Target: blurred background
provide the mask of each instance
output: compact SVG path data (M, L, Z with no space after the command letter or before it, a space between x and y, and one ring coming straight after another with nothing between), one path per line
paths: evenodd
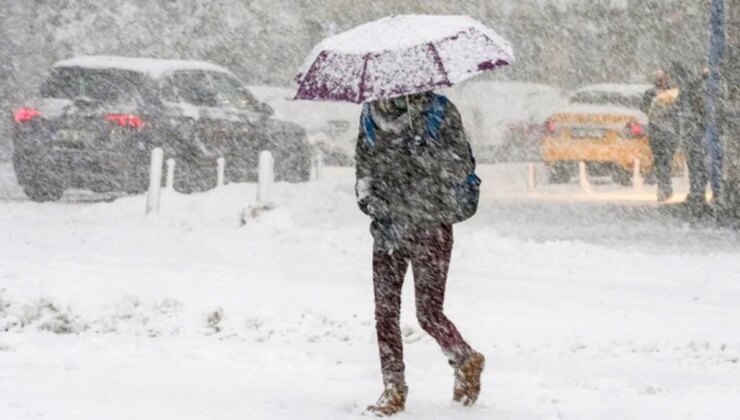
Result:
M33 95L55 61L75 56L97 54L207 60L227 67L248 85L291 87L294 74L313 45L323 38L365 22L391 14L416 13L469 14L490 25L513 43L518 59L517 65L491 75L498 80L539 83L567 91L583 85L607 81L618 83L645 83L657 67L663 66L678 54L696 69L704 65L708 40L709 6L706 0L502 0L427 1L411 0L401 2L386 0L363 2L344 0L111 0L3 0L0 4L0 107L7 116L0 119L0 159L9 159L11 111L20 101Z

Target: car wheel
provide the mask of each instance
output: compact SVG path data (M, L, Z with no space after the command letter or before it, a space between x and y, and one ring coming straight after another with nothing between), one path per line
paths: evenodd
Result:
M53 180L46 178L38 179L29 184L25 185L22 189L28 198L35 202L51 202L60 200L63 196L64 190L63 186L59 183Z
M548 177L549 183L554 184L564 184L569 182L571 178L571 174L569 168L567 164L554 164L552 165L548 165Z
M287 171L283 178L286 182L293 183L297 183L306 182L310 181L311 177L311 167L310 163L302 166L298 168L292 168Z
M614 168L612 174L612 178L613 182L619 185L624 186L632 186L633 182L632 178L632 174L628 171L624 169L620 168Z
M283 165L281 165L281 174L279 174L279 178L285 182L294 183L307 182L311 180L312 161L309 156L291 159Z
M174 179L174 187L176 191L187 194L206 191L215 188L217 184L217 169L216 162L211 162L207 160L176 159Z

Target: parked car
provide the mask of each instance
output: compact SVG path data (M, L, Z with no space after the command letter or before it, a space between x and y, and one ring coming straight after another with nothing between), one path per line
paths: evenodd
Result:
M542 127L547 118L556 110L567 104L567 99L559 88L543 84L524 82L474 80L454 87L445 91L460 111L477 160L482 163L487 163L514 160L519 160L525 155L539 161L539 144L542 139L542 131L531 128L535 125ZM519 139L525 142L536 141L537 153L533 155L521 149L526 149L530 145L518 143ZM539 139L532 138L539 132Z
M582 87L571 96L569 105L550 116L545 125L546 132L541 151L543 161L548 165L550 181L554 183L564 183L577 173L577 162L584 162L588 165L589 171L611 175L616 183L630 184L635 162L639 158L641 171L645 174L651 172L653 160L646 128L648 121L647 117L641 110L644 95L651 85L607 84Z
M350 166L354 164L354 156L361 110L359 105L344 103L301 101L294 100L296 92L294 88L289 88L269 86L248 86L259 100L265 102L275 109L275 115L279 118L296 123L306 130L309 142L313 145L315 153L322 153L325 164L332 166Z
M495 162L537 162L541 161L541 154L540 150L544 136L544 128L542 123L527 121L518 121L507 124L504 134L504 139L502 144L495 149Z
M256 180L259 152L266 150L273 152L276 163L275 173L278 180L297 182L309 180L311 167L311 153L305 130L296 124L271 118L273 111L268 105L259 102L239 80L226 69L206 62L94 56L71 59L56 63L36 97L14 112L13 161L18 180L28 197L36 201L58 200L66 189L80 188L101 192L112 191L141 192L147 188L150 151L157 146L163 148L166 156L176 159L175 189L184 192L204 191L216 185L216 160L222 156L226 159L226 182L243 182Z

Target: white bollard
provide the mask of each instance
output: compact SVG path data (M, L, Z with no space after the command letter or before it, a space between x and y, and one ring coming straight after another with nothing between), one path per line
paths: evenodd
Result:
M582 191L588 194L592 193L591 185L588 176L587 167L585 162L579 162L579 178L580 186Z
M530 194L531 193L535 192L536 188L536 175L537 177L536 167L534 163L529 163L528 166L528 177L527 190Z
M174 179L175 169L176 163L174 159L167 159L166 164L167 168L166 177L166 189L170 190L174 189Z
M221 157L217 159L217 187L219 188L224 186L225 180L225 158Z
M262 151L259 157L259 175L258 182L257 201L258 205L267 206L271 204L272 193L272 189L274 181L274 159L272 153L268 151Z
M683 170L683 176L684 184L688 186L690 186L690 174L688 166L688 159L684 161Z
M635 159L633 169L633 178L632 176L633 184L633 188L637 190L642 190L644 187L644 179L641 172L641 163L640 159Z
M324 158L323 153L319 151L316 155L313 160L314 172L314 179L318 181L323 179L324 165Z
M162 178L163 161L164 155L163 150L159 148L152 149L150 171L150 181L147 199L146 214L158 214L159 210L160 199Z

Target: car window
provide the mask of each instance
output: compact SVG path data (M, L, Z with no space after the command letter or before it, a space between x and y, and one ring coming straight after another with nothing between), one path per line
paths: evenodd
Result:
M41 97L48 98L63 99L88 98L99 101L115 103L126 102L141 103L144 98L149 98L152 93L147 91L152 89L143 74L135 72L111 69L90 69L70 67L68 68L57 68L53 70L49 77L41 87L40 92Z
M201 107L213 107L218 106L217 96L211 85L206 73L198 71L181 71L173 74L167 77L163 82L161 86L161 96L163 100L171 102L179 102Z
M259 112L259 101L237 80L227 74L219 73L210 73L212 83L220 104L227 107L233 107L248 110L254 112Z
M582 91L576 93L571 99L571 103L584 104L609 105L614 105L627 107L633 109L640 109L642 105L642 96L636 95L629 95L617 92L593 91Z

